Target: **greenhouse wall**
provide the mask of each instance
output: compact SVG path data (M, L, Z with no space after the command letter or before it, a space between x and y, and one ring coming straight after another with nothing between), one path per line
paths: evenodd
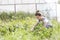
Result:
M57 14L56 16L57 12L57 7L56 3L57 5L57 0L0 0L0 12L4 12L3 11L7 12L14 11L16 13L18 11L22 11L26 12L35 13L36 10L40 10L40 13L41 11L43 15L46 16L46 15L50 17L49 18L53 19L51 18L57 19Z

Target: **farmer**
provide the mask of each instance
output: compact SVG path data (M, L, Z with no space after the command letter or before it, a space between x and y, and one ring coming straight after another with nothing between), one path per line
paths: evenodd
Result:
M52 25L48 19L40 14L39 10L37 10L35 14L35 15L38 20L38 21L31 29L32 32L34 29L40 22L41 20L43 22L43 26L47 28L52 27Z

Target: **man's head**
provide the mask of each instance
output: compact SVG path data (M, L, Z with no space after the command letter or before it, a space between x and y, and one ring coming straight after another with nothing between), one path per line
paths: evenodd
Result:
M39 10L37 10L35 14L36 18L40 20L42 16L39 12Z

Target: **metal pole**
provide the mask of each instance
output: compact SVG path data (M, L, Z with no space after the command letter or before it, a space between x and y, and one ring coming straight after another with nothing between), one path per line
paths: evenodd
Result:
M16 1L14 1L14 11L16 14Z
M37 5L36 0L35 1L35 10L37 10Z
M34 10L37 10L37 3L35 3L35 7L36 9Z
M56 6L56 22L57 20L57 3L55 4Z
M16 14L16 4L14 4L14 11Z
M21 0L21 5L23 2L23 0Z

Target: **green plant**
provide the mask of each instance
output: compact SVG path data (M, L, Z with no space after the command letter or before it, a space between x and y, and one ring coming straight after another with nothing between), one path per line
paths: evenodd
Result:
M6 12L3 12L2 14L0 14L1 15L0 18L3 18L0 20L0 36L1 38L0 39L2 39L2 40L47 40L48 39L48 40L60 40L60 37L59 36L60 36L60 23L58 23L57 21L54 20L52 22L53 23L53 28L49 28L49 29L46 28L45 27L43 27L42 23L40 23L38 26L36 26L33 32L30 30L32 27L36 23L35 16L33 14L28 14L27 13L25 14L25 12L18 12L14 15L14 11L13 14L11 13L9 14L6 13ZM7 18L9 21L7 22ZM4 13L5 13L5 14ZM4 21L3 21L4 20Z

